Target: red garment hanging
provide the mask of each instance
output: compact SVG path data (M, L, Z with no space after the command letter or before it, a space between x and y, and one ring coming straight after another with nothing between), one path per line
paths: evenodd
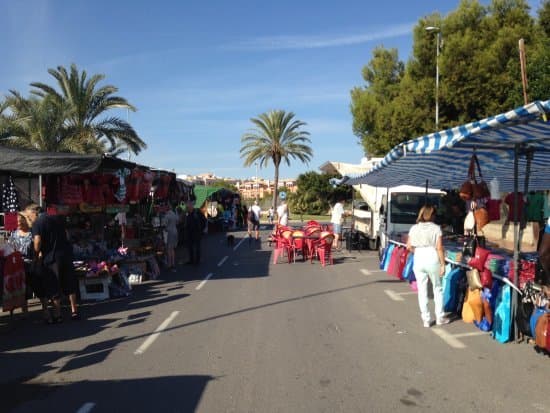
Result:
M18 228L18 223L17 212L6 212L4 216L4 229L7 231L14 231Z
M26 291L24 263L22 256L18 251L6 256L3 271L4 279L3 284L3 311L11 311L19 307L23 307L26 301L25 296Z

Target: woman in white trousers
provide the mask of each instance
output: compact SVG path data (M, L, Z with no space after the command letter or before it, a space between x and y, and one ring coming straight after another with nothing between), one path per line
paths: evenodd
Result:
M418 291L418 298L419 306L424 327L431 327L432 321L428 305L429 301L428 294L428 280L431 280L434 296L436 325L442 325L450 322L445 316L443 305L443 295L441 279L445 272L445 258L442 240L442 232L440 227L433 222L435 218L436 212L434 206L423 206L420 211L417 220L417 224L410 229L407 244L409 251L414 252L414 262L413 269L417 283Z

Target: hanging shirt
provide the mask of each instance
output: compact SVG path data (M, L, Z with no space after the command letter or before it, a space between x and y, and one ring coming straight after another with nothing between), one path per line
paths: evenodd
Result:
M544 218L546 218L550 217L550 191L546 191L544 198L544 202L543 209L544 209L543 214Z
M508 220L512 222L514 222L515 212L514 197L514 193L511 193L506 196L505 201L505 202L508 206ZM519 206L518 214L518 223L521 218L524 208L525 205L524 200L523 193L519 192L521 193L518 193L518 208Z
M528 202L526 211L526 215L527 221L540 222L543 220L544 196L542 192L535 192L533 193L529 193L527 198Z

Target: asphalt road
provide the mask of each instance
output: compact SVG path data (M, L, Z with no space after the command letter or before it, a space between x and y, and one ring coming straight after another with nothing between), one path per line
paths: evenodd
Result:
M229 246L222 234L205 239L206 254L200 267L180 266L178 272L164 274L161 280L140 285L130 298L83 306L84 320L48 326L37 323L38 311L29 321L18 320L0 332L0 411L13 412L306 412L379 412L402 411L465 412L550 412L550 358L538 354L527 344L499 344L470 325L457 321L445 327L422 328L414 293L410 295L408 286L378 271L375 252L337 253L335 265L323 268L317 263L271 264L272 255L267 243L240 242L244 234L237 232L235 246Z

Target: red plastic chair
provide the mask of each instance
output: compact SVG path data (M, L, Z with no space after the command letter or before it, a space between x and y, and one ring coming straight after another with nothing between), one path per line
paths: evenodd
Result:
M321 236L321 228L319 227L310 227L305 229L306 240L306 245L308 252L308 258L312 260L315 255L315 245L318 240Z
M333 233L323 233L316 246L316 254L320 261L324 268L328 261L333 266L332 245L335 237Z
M292 253L295 263L297 253L300 253L304 262L308 253L308 249L305 237L304 231L298 230L292 233Z
M320 223L319 222L314 220L312 220L308 221L305 225L307 227L313 226L317 226L320 227Z
M289 264L293 258L292 231L286 230L281 233L281 234L277 236L277 240L276 245L274 251L274 255L273 264L277 264L280 255L286 253L288 258Z

